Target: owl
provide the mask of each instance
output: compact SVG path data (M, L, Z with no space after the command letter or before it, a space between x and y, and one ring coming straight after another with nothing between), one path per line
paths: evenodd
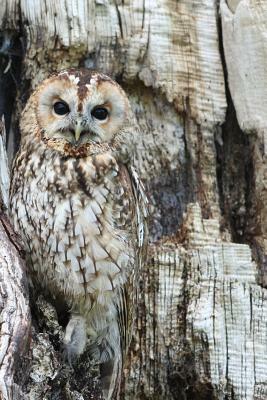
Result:
M119 85L106 75L86 69L68 69L52 75L41 84L28 100L20 121L21 145L14 161L10 194L10 213L15 228L20 234L25 244L30 278L34 286L42 289L57 304L66 304L70 317L65 331L64 344L69 362L73 363L86 349L100 365L104 399L116 399L119 395L120 378L126 353L131 338L136 298L138 275L145 255L147 201L142 184L133 166L135 145L140 134L126 94Z

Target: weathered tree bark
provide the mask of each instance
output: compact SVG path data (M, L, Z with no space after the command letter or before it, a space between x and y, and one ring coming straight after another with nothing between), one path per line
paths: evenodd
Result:
M101 70L119 81L128 94L142 132L138 146L136 165L147 189L151 204L149 258L142 272L136 328L126 367L122 399L267 399L267 323L266 257L267 241L266 156L267 98L265 45L267 8L266 0L217 0L144 1L138 0L118 1L94 0L52 1L10 0L2 3L0 10L0 25L2 30L0 84L13 89L0 95L0 108L6 110L9 131L8 152L10 161L19 142L17 123L19 114L32 88L50 72L70 66L84 66ZM77 371L69 371L60 358L60 345L63 329L57 321L55 309L40 297L33 308L35 324L25 378L20 390L31 399L81 399L98 398L97 370L87 359L81 360Z
M22 252L20 243L18 238L11 227L5 214L6 209L8 202L9 176L5 146L5 132L4 117L0 123L0 245L0 297L1 301L0 314L0 395L1 400L19 399L23 399L22 384L25 379L19 371L23 366L27 364L22 361L28 348L30 324L30 311L28 297L28 287L25 275L25 266L22 257Z

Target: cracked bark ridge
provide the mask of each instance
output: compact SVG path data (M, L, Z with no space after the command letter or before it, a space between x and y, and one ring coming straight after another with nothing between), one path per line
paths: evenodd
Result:
M23 399L23 395L21 391L21 381L17 381L17 374L21 367L29 346L29 337L31 320L28 297L27 284L25 277L25 265L22 257L22 253L19 239L13 230L3 210L6 210L7 205L9 181L7 161L5 146L5 129L4 120L2 119L0 130L0 200L1 207L0 214L0 295L1 302L0 313L0 397L4 400L10 400Z
M6 135L5 122L4 115L1 116L0 125L0 203L1 211L4 211L8 209L8 202L10 177L9 174L8 162L6 150Z

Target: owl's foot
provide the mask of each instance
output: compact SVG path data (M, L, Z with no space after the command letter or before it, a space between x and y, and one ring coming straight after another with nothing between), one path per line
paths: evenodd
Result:
M64 340L65 355L68 362L71 367L72 367L79 357L85 350L87 336L86 335L86 327L85 320L82 316L78 315L72 315L70 320L66 328Z

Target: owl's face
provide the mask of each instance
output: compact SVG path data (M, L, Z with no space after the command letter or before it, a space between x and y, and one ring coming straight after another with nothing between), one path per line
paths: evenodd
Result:
M59 73L44 81L37 91L33 95L36 120L41 140L49 146L62 151L72 150L72 153L82 148L87 148L94 145L111 144L112 142L129 121L129 112L130 108L128 100L124 92L117 83L113 81L108 77L97 72L84 69L79 70L71 69Z

